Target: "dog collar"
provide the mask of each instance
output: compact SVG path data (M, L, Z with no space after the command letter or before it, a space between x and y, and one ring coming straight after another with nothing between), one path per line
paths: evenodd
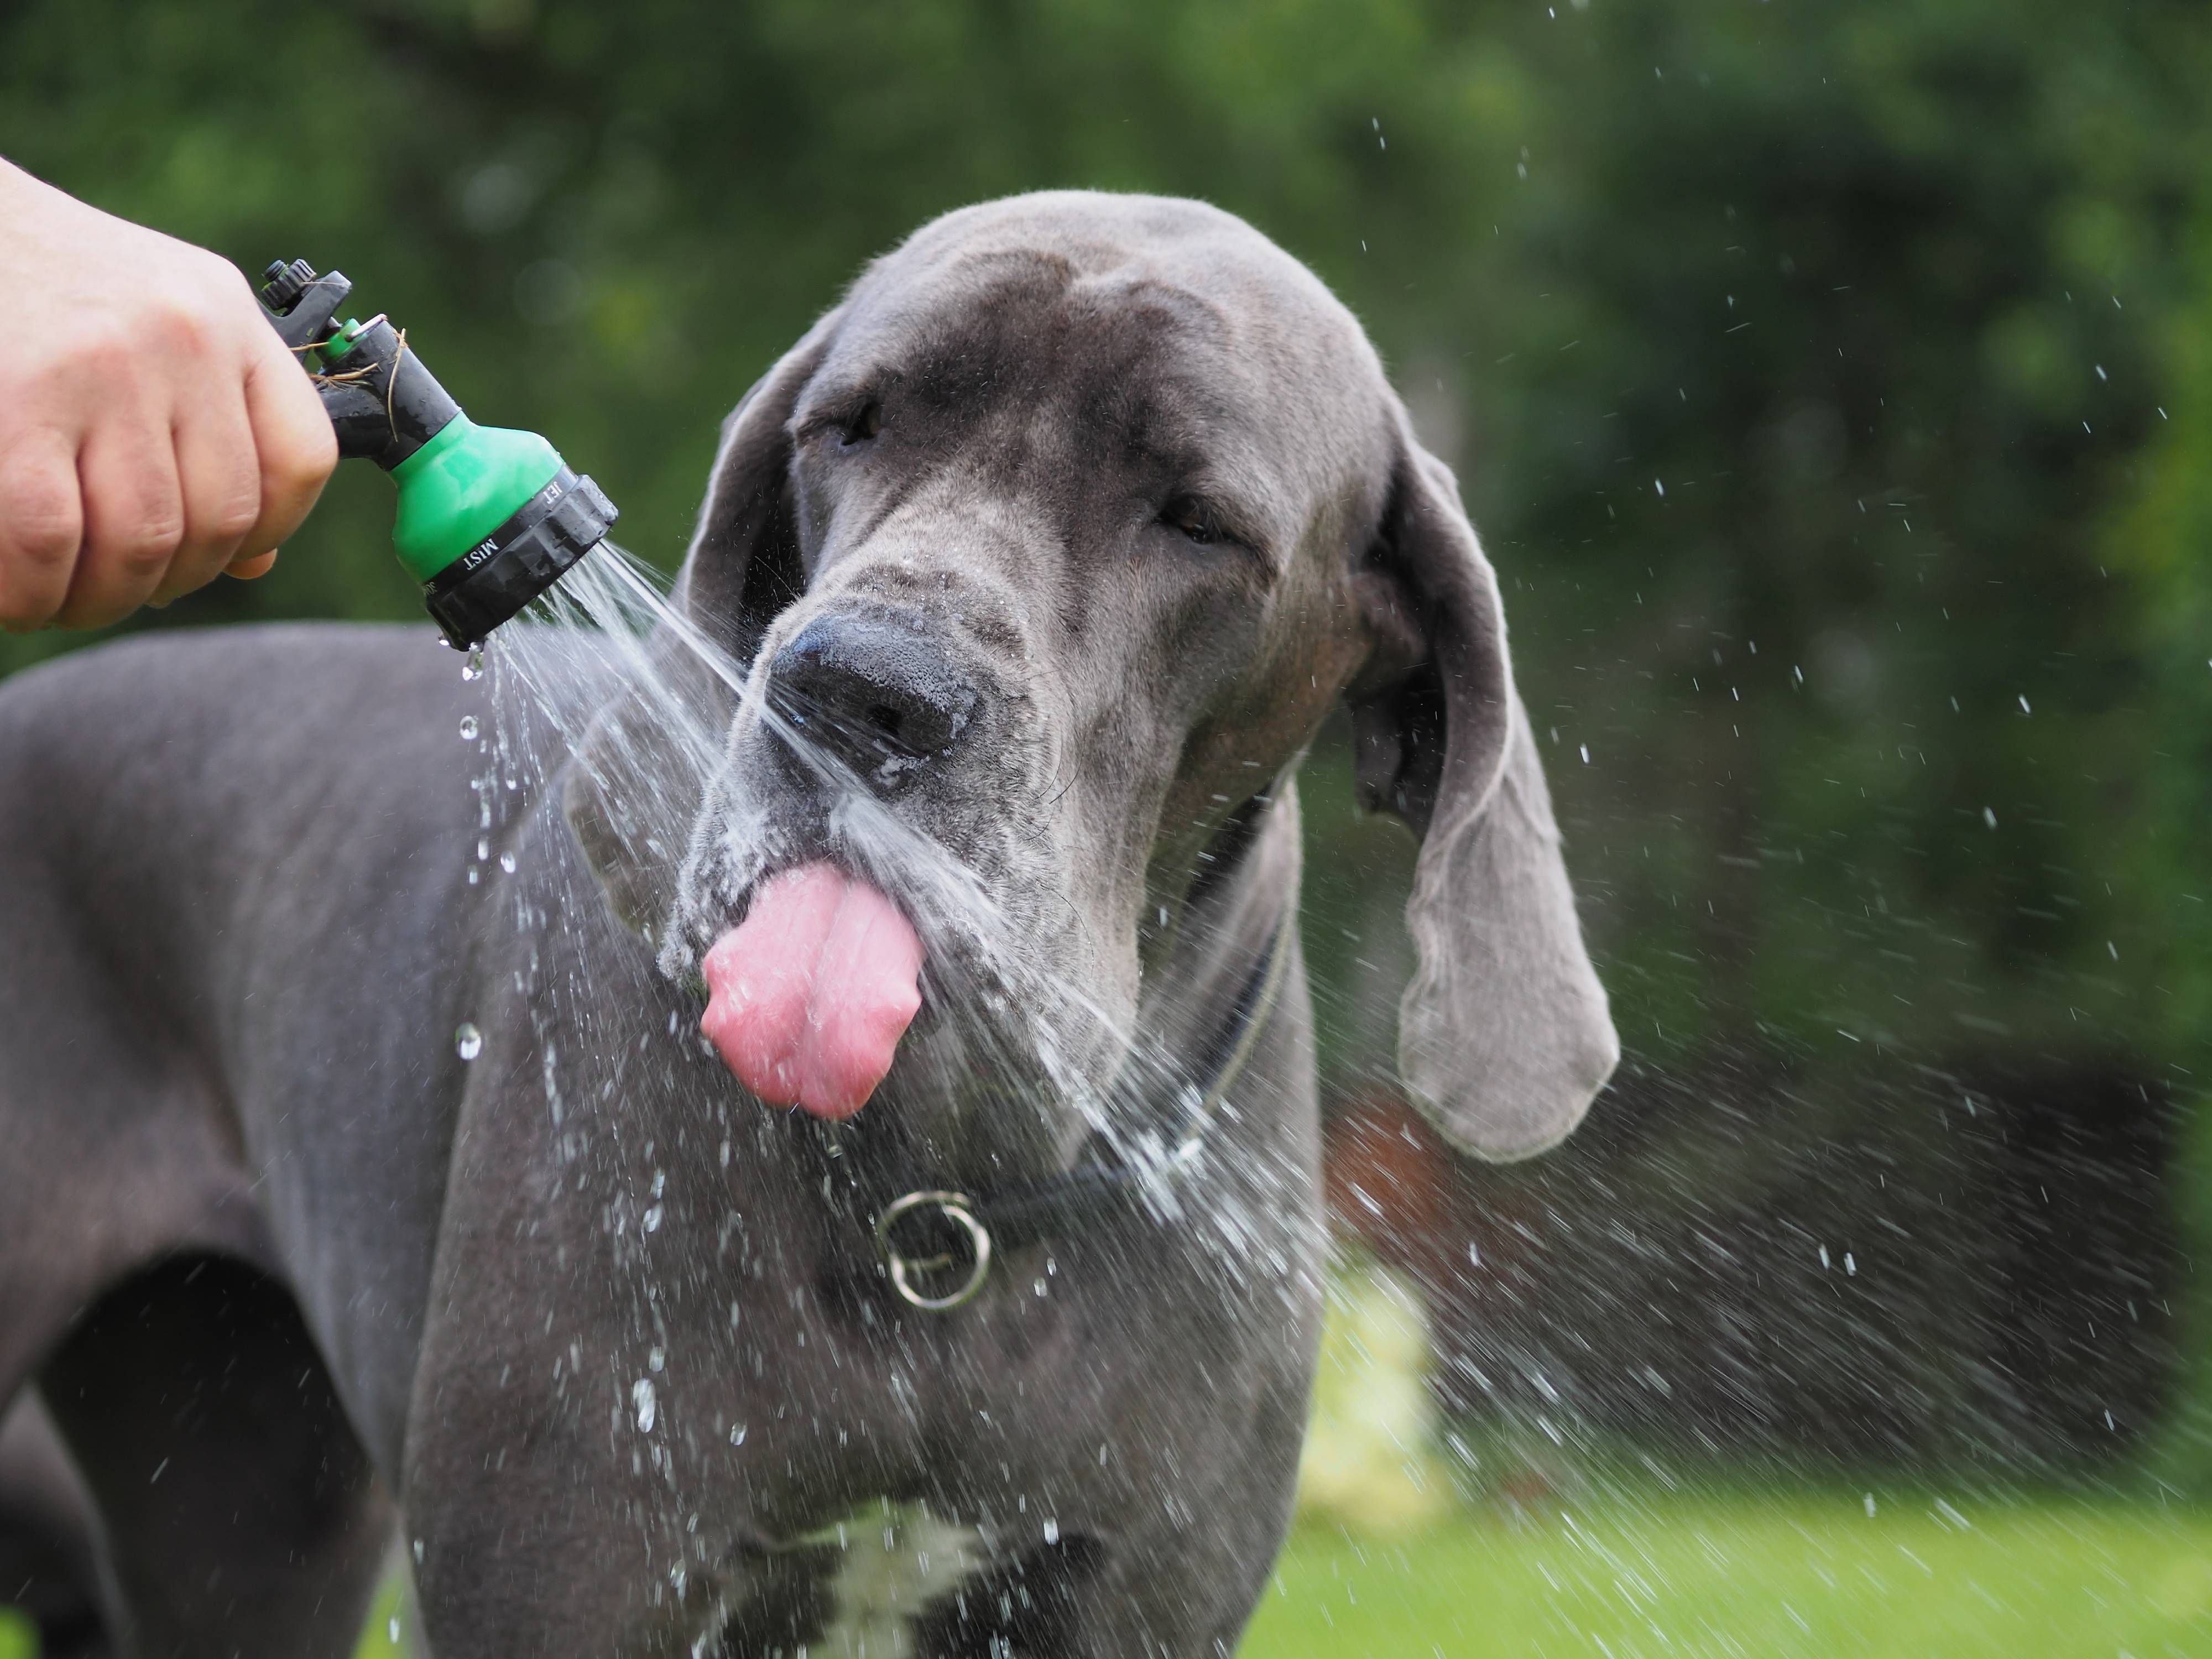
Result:
M981 1194L940 1189L911 1190L881 1207L873 1223L874 1241L895 1291L908 1306L940 1313L964 1305L983 1288L997 1255L1051 1238L1085 1232L1109 1218L1143 1206L1165 1183L1171 1192L1186 1180L1199 1162L1207 1133L1229 1090L1241 1075L1279 999L1288 954L1285 942L1290 912L1286 909L1243 982L1229 1018L1210 1044L1205 1082L1179 1090L1171 1152L1153 1168L1140 1170L1114 1157L1095 1133L1074 1168L1064 1175Z

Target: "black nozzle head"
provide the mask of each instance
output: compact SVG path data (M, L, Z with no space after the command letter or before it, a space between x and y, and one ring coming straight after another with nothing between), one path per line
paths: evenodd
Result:
M264 270L262 295L268 309L278 313L289 313L295 303L317 277L317 273L310 264L303 259L296 259L288 263L282 260L274 261Z
M331 332L336 311L350 295L352 284L340 271L319 276L311 264L303 260L274 261L264 271L260 299L272 326L289 349L299 354L321 343Z
M526 607L605 538L618 512L593 481L563 466L553 479L488 538L423 586L424 605L453 647L466 651Z

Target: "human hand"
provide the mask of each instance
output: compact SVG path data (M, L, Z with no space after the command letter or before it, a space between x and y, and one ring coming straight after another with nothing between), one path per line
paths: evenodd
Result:
M224 574L257 577L273 566L277 548L311 510L337 459L335 435L308 377L270 326L240 272L216 255L92 209L0 161L0 628L95 627L116 621L144 603L163 604Z

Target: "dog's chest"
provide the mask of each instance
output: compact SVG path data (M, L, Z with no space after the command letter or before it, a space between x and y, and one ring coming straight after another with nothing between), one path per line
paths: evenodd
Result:
M864 1505L848 1518L794 1541L797 1546L823 1553L826 1561L825 1623L805 1647L811 1659L908 1659L915 1653L915 1623L925 1612L945 1603L994 1563L988 1540L980 1529L937 1518L923 1504L884 1501Z

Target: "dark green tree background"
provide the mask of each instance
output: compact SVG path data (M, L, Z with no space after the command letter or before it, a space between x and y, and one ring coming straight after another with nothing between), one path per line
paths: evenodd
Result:
M684 0L392 0L343 9L228 1L191 7L32 1L0 14L0 153L100 205L216 248L252 270L278 253L344 267L367 305L395 316L479 419L540 428L615 495L632 549L669 564L684 544L721 414L867 258L940 210L1029 187L1079 185L1197 194L1243 214L1312 264L1369 323L1433 445L1451 459L1507 588L1522 686L1546 746L1589 921L1632 1053L1656 1065L1760 1047L1814 1058L1873 1050L1929 1067L1993 1051L2057 1066L2100 1055L2194 1086L2212 987L2212 874L2202 849L2212 794L2212 25L2196 4L1573 0L1492 5L1300 0L687 3ZM1350 820L1343 788L1317 770L1308 799L1328 860L1314 928L1333 1078L1352 1088L1383 1049L1400 842ZM267 581L222 586L135 626L416 612L386 549L386 485L346 475ZM0 669L83 641L50 635L0 641Z

